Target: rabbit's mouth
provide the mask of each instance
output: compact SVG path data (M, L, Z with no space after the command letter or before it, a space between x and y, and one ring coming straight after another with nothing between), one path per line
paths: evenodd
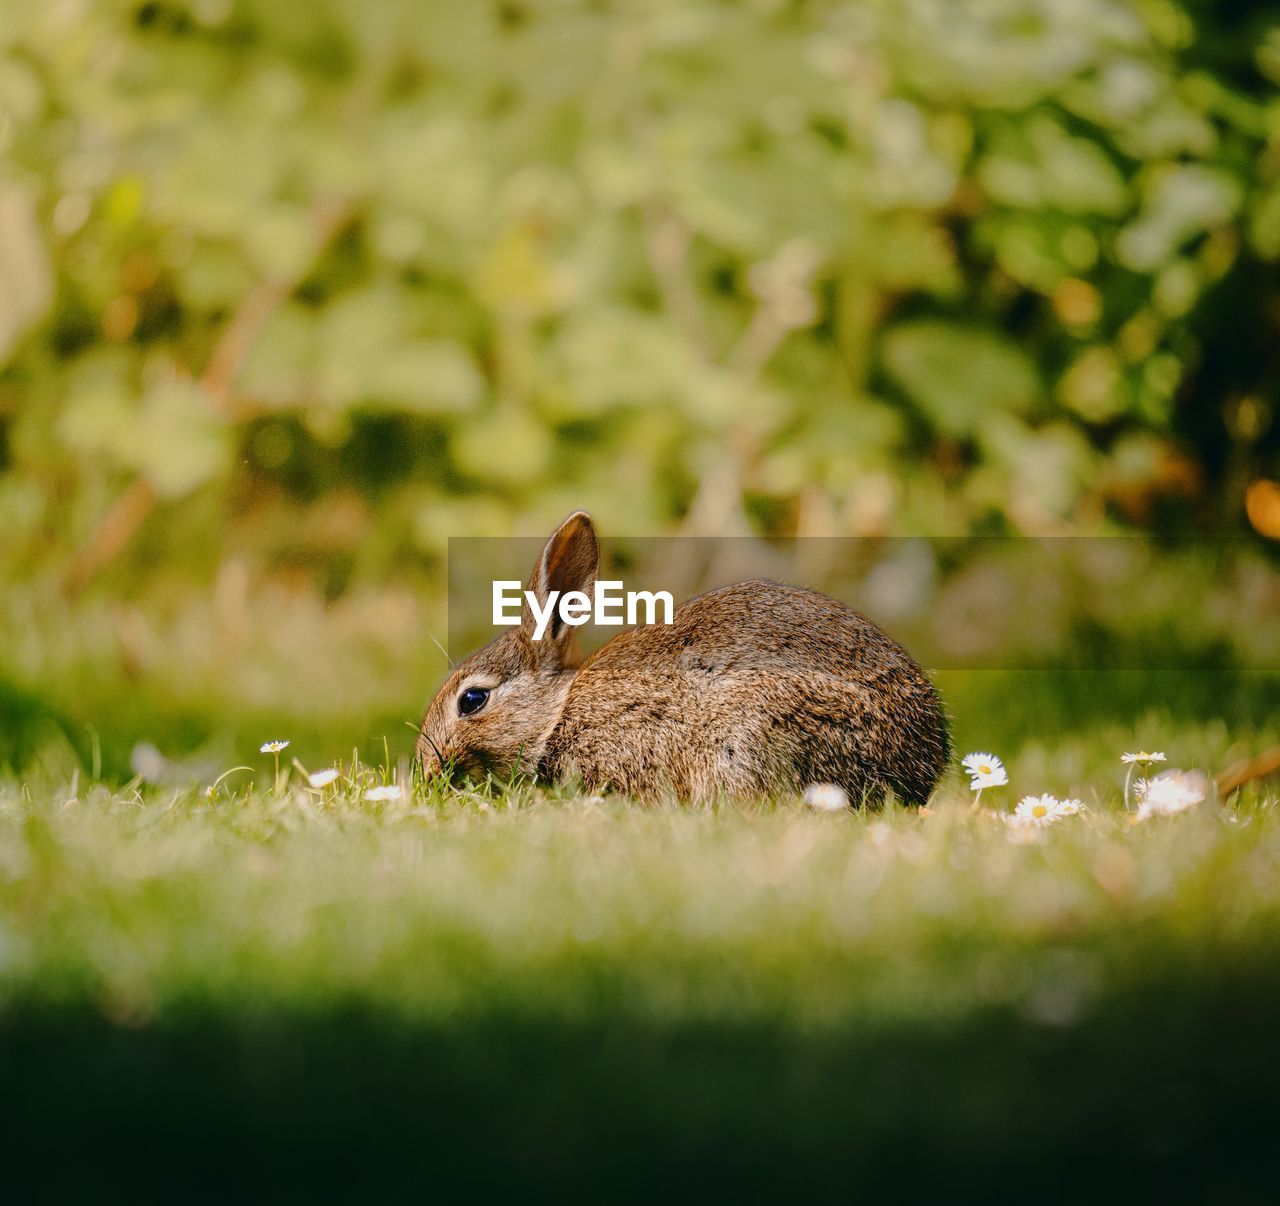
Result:
M451 762L451 772L453 780L482 780L500 777L508 770L497 758L490 756L487 752L478 750L454 752Z

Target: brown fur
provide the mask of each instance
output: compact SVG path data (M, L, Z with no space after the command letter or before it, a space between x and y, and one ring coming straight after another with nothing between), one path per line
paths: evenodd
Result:
M425 715L417 751L427 771L439 770L441 758L467 770L506 775L520 770L549 780L576 774L590 790L612 789L650 799L669 791L682 799L767 795L822 781L841 785L855 802L880 796L886 789L911 802L925 801L950 758L947 728L939 697L921 669L899 645L863 615L824 595L767 581L750 581L711 591L677 607L672 625L653 624L625 631L578 665L571 654L573 627L553 624L540 642L531 640L532 615L467 659L448 678ZM550 589L592 591L598 568L598 546L589 517L578 511L549 539L529 582L543 605ZM457 698L471 685L493 688L487 704L471 717L458 715Z

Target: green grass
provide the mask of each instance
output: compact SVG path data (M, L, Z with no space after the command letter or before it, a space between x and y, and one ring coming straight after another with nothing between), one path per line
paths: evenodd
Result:
M494 794L417 789L408 801L369 805L344 783L326 795L229 777L217 791L114 788L79 780L0 786L0 1126L44 1197L217 1197L240 1190L290 1200L328 1191L379 1197L484 1196L648 1198L671 1187L723 1197L803 1192L817 1198L947 1195L1067 1201L1116 1194L1139 1175L1145 1190L1261 1201L1267 1137L1280 1100L1280 804L1260 789L1136 826L1123 814L1110 734L1019 754L1011 787L986 798L1007 805L1019 792L1094 783L1087 810L1024 846L953 786L928 811L814 815L791 803L656 808L522 788ZM1166 746L1213 754L1226 738L1210 726L1172 735Z

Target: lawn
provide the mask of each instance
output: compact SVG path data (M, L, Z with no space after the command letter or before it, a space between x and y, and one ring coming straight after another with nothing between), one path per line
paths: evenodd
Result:
M489 1196L518 1189L528 1199L779 1195L1070 1200L1142 1191L1225 1201L1263 1201L1280 1090L1280 806L1263 786L1139 824L1124 810L1118 736L1100 731L1091 739L1027 746L1010 759L1011 786L986 793L978 810L956 780L926 809L818 815L793 802L653 807L520 786L492 792L416 787L405 799L370 803L352 783L386 777L361 770L316 791L296 772L273 790L269 757L219 783L161 789L52 779L0 788L0 1130L17 1156L17 1182L50 1197L220 1198L233 1191L293 1200L333 1190L366 1198ZM1073 787L1086 810L1030 835L1000 818L1024 792ZM1223 743L1211 724L1166 733L1171 760Z

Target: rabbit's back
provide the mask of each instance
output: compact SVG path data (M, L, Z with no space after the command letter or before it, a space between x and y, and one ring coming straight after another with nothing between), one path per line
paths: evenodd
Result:
M822 594L757 580L716 590L682 604L670 625L649 625L623 633L591 656L578 671L543 757L543 769L552 775L575 771L590 785L650 796L668 790L679 796L746 795L796 789L810 782L838 782L856 799L888 789L907 799L925 800L949 757L946 723L937 694L919 666L886 633L857 612Z

